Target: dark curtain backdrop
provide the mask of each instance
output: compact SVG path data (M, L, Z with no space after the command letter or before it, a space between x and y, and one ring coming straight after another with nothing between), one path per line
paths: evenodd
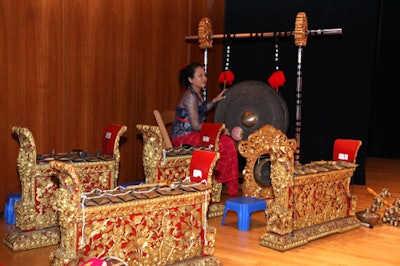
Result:
M394 0L381 0L380 3L377 38L376 71L373 86L371 106L371 117L369 131L369 137L368 156L383 157L400 159L400 143L399 139L400 133L400 126L399 119L400 113L398 92L399 86L399 73L400 51L398 48L398 43L400 32L398 25L398 3Z
M328 1L283 0L279 1L253 0L227 0L225 7L225 33L244 33L294 31L297 12L306 12L309 30L320 29L342 28L343 34L332 36L308 36L307 45L303 48L302 81L301 142L300 158L301 164L316 160L328 160L332 158L333 141L337 138L352 138L364 141L356 160L359 165L354 176L353 184L365 184L365 160L367 155L371 102L376 71L377 52L380 15L380 2L375 0L357 1L340 0ZM296 77L298 47L295 46L294 37L283 37L278 39L231 39L230 68L235 73L235 83L246 80L257 80L265 82L275 69L275 41L279 46L279 68L285 72L286 83L279 91L286 101L290 114L290 120L287 135L291 138L295 138L296 92Z

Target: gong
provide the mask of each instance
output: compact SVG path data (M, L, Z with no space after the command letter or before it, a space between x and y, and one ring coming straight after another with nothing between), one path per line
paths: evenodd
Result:
M229 88L225 94L226 98L218 102L215 113L214 119L216 123L223 123L231 132L234 127L240 127L243 131L243 135L242 139L247 139L248 136L256 130L267 124L271 125L285 133L287 131L289 120L288 108L284 99L278 92L274 90L267 84L260 81L251 80L238 83Z
M254 171L254 179L257 184L261 187L263 188L271 186L271 177L270 179L271 167L270 156L268 155L264 155L266 156L260 156L255 164Z

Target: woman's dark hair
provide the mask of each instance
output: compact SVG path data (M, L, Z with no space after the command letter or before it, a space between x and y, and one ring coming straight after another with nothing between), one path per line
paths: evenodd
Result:
M192 63L184 67L180 70L179 77L179 82L182 87L187 88L190 84L189 79L188 81L189 76L190 78L194 78L195 70L199 67L203 67L203 65L199 63Z

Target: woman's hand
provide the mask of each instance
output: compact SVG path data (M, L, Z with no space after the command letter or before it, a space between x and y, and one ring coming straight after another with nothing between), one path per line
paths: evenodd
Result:
M230 133L228 128L224 128L223 134L229 136L230 136Z
M226 98L226 96L224 96L224 94L228 89L226 88L222 90L213 100L214 103L216 103L221 100Z

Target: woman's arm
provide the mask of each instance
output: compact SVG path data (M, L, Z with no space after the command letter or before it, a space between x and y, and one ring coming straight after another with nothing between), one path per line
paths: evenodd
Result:
M189 94L184 101L184 103L183 104L187 111L189 115L189 119L193 129L197 131L200 131L202 126L202 120L201 122L199 117L198 110L198 104L196 96L193 94Z

